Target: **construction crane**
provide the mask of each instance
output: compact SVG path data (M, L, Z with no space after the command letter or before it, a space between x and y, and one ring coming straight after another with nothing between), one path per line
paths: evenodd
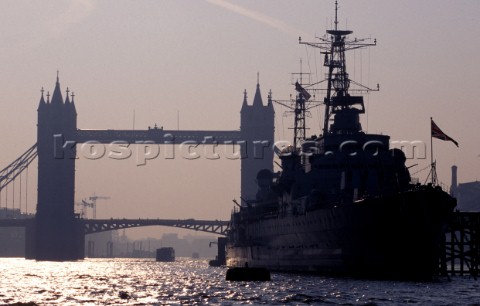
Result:
M98 199L107 200L111 198L107 196L98 196L94 193L95 194L88 199L92 202L89 202L93 205L91 206L93 209L93 219L96 219L96 203Z
M104 196L97 196L95 193L94 195L90 197L87 199L83 199L80 201L82 202L75 204L83 207L82 209L81 216L82 218L86 216L86 208L88 207L93 209L93 219L96 219L96 212L97 200L102 199L102 200L106 200L110 199L110 197Z

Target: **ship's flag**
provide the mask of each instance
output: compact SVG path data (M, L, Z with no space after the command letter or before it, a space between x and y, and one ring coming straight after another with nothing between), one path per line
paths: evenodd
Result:
M306 89L301 86L297 81L295 84L295 87L296 91L303 95L304 99L307 101L309 100L311 96Z
M446 141L452 141L458 148L458 142L453 139L444 133L435 123L431 118L431 137L432 137Z

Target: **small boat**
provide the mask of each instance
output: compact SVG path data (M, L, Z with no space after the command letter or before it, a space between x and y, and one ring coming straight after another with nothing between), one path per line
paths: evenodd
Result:
M164 247L156 250L156 261L165 262L171 262L175 261L175 252L174 248L170 247Z

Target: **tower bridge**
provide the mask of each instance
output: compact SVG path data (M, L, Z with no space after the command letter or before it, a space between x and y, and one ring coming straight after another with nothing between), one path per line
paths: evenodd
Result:
M270 94L267 105L263 103L258 82L252 105L247 104L247 97L245 93L240 113L241 121L239 130L202 131L190 130L166 130L156 127L145 130L94 130L77 128L77 114L73 95L67 89L65 100L62 95L58 74L52 97L48 93L45 100L43 88L38 107L37 142L34 152L29 154L29 159L22 164L25 169L34 157L38 157L38 194L35 218L20 220L0 220L0 226L26 226L26 258L41 260L72 260L84 258L85 234L116 229L153 225L170 226L225 235L228 229L228 221L153 219L134 220L128 219L91 220L76 218L74 211L75 175L75 163L77 156L77 145L83 143L106 143L119 142L131 144L145 143L162 145L186 143L196 145L236 145L240 146L241 180L241 198L246 199L255 199L257 190L256 175L262 169L273 171L274 112ZM14 171L8 172L10 176L23 168L17 165Z

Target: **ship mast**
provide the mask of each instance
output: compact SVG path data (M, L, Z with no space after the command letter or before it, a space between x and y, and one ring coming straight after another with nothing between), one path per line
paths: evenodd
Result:
M311 109L318 106L318 101L310 100L312 96L305 88L311 86L310 81L310 73L306 73L302 72L302 60L300 60L300 73L292 73L292 85L295 85L295 89L298 93L295 100L271 100L289 109L294 115L294 128L290 128L294 130L293 144L293 148L298 148L306 138L306 130L308 129L306 126L306 118L310 110ZM307 81L303 80L306 75Z
M296 82L295 84L296 88L299 93L295 103L294 113L295 117L294 124L294 142L293 147L296 148L301 142L305 140L306 136L306 126L305 122L306 110L306 101L310 98L310 94L302 87L301 87L300 83Z
M335 2L335 14L334 29L326 31L327 35L319 38L317 42L303 42L299 38L299 43L307 45L321 50L321 54L325 54L324 66L328 67L327 79L317 83L321 83L327 80L327 88L322 90L326 90L326 95L324 99L325 109L323 132L323 136L330 133L345 134L349 134L358 132L362 129L359 120L359 114L365 112L363 97L359 96L351 96L349 92L350 82L356 85L360 88L350 91L355 91L366 92L375 90L355 82L349 78L346 68L346 60L345 55L346 51L363 48L376 45L376 40L372 43L367 42L370 39L358 39L350 40L346 37L354 32L349 30L340 30L338 27L338 1ZM335 113L335 119L333 125L329 126L331 119Z

